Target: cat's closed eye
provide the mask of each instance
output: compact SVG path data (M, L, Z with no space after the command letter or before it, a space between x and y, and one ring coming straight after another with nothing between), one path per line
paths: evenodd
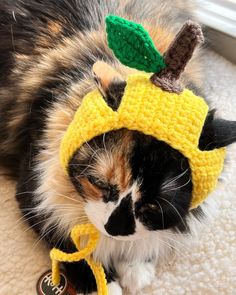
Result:
M96 186L97 187L102 190L108 190L109 188L108 182L107 184L105 181L104 181L91 175L87 176L88 179L91 184Z
M103 199L105 203L110 202L117 202L119 193L116 185L113 185L107 182L95 177L90 175L88 178L89 182L96 187L102 192L102 199Z

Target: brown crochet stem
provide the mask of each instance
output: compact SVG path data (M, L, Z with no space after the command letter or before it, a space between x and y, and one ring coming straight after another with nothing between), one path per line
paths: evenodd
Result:
M168 91L177 93L181 92L181 87L176 82L179 78L181 74L184 70L187 64L191 58L195 49L199 44L203 43L204 39L202 31L200 25L192 21L187 21L182 28L173 41L164 55L164 59L167 67L160 72L155 74L151 77L151 81L156 85Z

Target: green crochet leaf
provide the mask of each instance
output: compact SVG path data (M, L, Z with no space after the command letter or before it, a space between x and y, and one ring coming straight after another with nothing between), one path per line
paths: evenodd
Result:
M108 37L108 42L109 46L113 51L116 57L125 65L143 71L148 72L152 72L156 73L160 71L166 67L165 63L163 58L159 52L156 48L151 38L146 30L139 24L129 21L117 16L110 15L106 17L106 29Z

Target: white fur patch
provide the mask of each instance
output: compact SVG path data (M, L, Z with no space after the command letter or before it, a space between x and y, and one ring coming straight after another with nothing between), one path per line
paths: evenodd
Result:
M119 282L110 282L112 283L108 284L108 294L111 295L122 295L122 289L118 283Z
M122 289L119 284L118 282L112 282L107 285L108 289L108 294L111 295L122 295L123 293L122 294ZM97 292L93 292L91 293L89 294L91 295L97 295ZM78 295L85 295L80 293L79 293Z
M152 281L155 277L155 265L152 263L143 263L137 262L133 264L123 263L118 263L116 267L117 272L120 278L120 283L122 287L128 290L132 294L137 294L137 292L145 287L150 285Z

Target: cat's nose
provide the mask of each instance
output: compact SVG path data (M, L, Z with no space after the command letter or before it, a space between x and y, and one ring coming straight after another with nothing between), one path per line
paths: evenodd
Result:
M108 234L109 234L113 236L124 236L131 235L135 233L135 220L133 210L133 206L131 194L128 194L125 198L124 197L117 208L113 211L104 227Z

